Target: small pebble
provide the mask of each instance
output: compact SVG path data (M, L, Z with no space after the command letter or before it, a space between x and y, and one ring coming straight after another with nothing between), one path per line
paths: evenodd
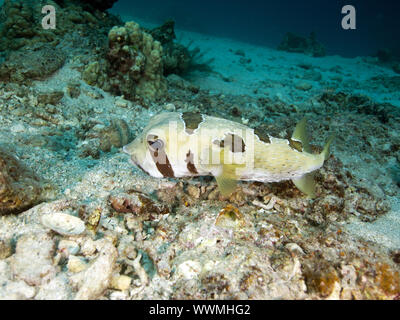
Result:
M45 226L62 235L77 235L82 234L85 230L85 223L79 218L68 214L62 213L54 213L52 214L46 214L42 216L42 224Z
M0 240L0 259L5 259L10 256L12 255L12 250L11 243L8 241L6 241Z
M199 199L200 197L200 188L196 187L198 186L192 185L188 185L187 190L188 194L192 197L196 199Z
M301 82L296 84L296 89L306 91L310 90L312 87L313 86L309 83L305 82Z
M111 288L122 291L127 290L128 290L131 284L132 280L132 278L128 276L124 275L120 275L113 277L111 280Z
M69 256L69 254L74 255L78 254L80 249L79 245L74 241L70 240L61 240L58 245L58 250L63 252L67 251Z
M300 255L304 255L304 251L302 249L298 244L294 243L289 243L285 245L285 248L290 252L294 254L299 256Z
M187 280L194 279L198 277L201 271L202 267L200 263L196 261L191 260L187 260L180 264L177 268L177 274L178 274L183 278Z
M86 269L87 268L87 264L83 259L73 255L70 255L69 258L68 262L67 267L70 272L77 273L82 271Z

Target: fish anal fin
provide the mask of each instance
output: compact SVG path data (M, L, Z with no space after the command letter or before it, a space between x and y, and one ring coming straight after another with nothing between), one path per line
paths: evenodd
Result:
M300 191L304 193L310 198L315 198L316 194L315 193L316 187L314 177L314 173L308 173L301 177L302 178L294 179L292 180L295 185Z

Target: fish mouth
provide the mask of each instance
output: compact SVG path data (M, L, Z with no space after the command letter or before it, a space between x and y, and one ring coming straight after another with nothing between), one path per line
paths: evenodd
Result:
M124 153L129 154L129 153L126 147L128 146L126 144L125 147L124 145L122 149Z

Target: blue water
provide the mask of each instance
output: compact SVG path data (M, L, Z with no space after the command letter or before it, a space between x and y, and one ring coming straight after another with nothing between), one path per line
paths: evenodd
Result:
M363 56L375 53L379 48L389 48L400 56L400 0L357 0L353 1L333 0L309 0L305 1L287 0L272 1L238 0L225 1L161 0L146 1L138 0L119 0L111 10L111 12L138 17L160 24L170 17L176 21L176 27L214 35L228 37L264 46L276 47L286 32L290 31L305 35L315 30L318 39L326 46L327 54L337 54L348 57ZM342 13L341 8L349 3L356 8L356 30L343 30L341 26Z

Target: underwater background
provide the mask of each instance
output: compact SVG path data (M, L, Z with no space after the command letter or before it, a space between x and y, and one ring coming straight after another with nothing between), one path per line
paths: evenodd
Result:
M231 38L241 41L263 46L273 47L277 46L287 31L295 31L304 35L315 32L326 47L327 53L331 55L336 54L347 57L375 54L380 48L389 48L398 55L400 54L399 38L395 32L400 29L399 15L400 3L396 1L359 0L350 2L346 1L323 1L313 0L305 2L299 2L290 0L278 1L246 1L236 0L227 2L219 1L182 1L178 0L168 1L155 0L150 3L139 1L127 1L119 0L110 11L123 16L127 14L157 24L161 24L168 19L174 19L179 28L212 35ZM342 17L341 8L349 3L356 8L357 16L357 30L343 30L340 23Z
M225 1L5 0L0 2L0 299L109 299L113 300L164 299L400 299L400 54L400 3L396 1L352 1L356 14L356 29L343 30L341 23L344 16L341 11L348 1ZM299 152L307 151L292 135L298 122L305 117L313 155L320 153L329 136L334 136L329 157L314 174L317 196L311 200L289 180L266 183L241 180L230 195L222 194L213 176L166 177L160 178L151 175L124 151L124 146L142 137L150 120L163 112L178 113L200 125L204 114L252 128L262 142L272 145L277 137ZM183 160L189 171L197 169L188 152ZM165 171L153 160L158 176Z

